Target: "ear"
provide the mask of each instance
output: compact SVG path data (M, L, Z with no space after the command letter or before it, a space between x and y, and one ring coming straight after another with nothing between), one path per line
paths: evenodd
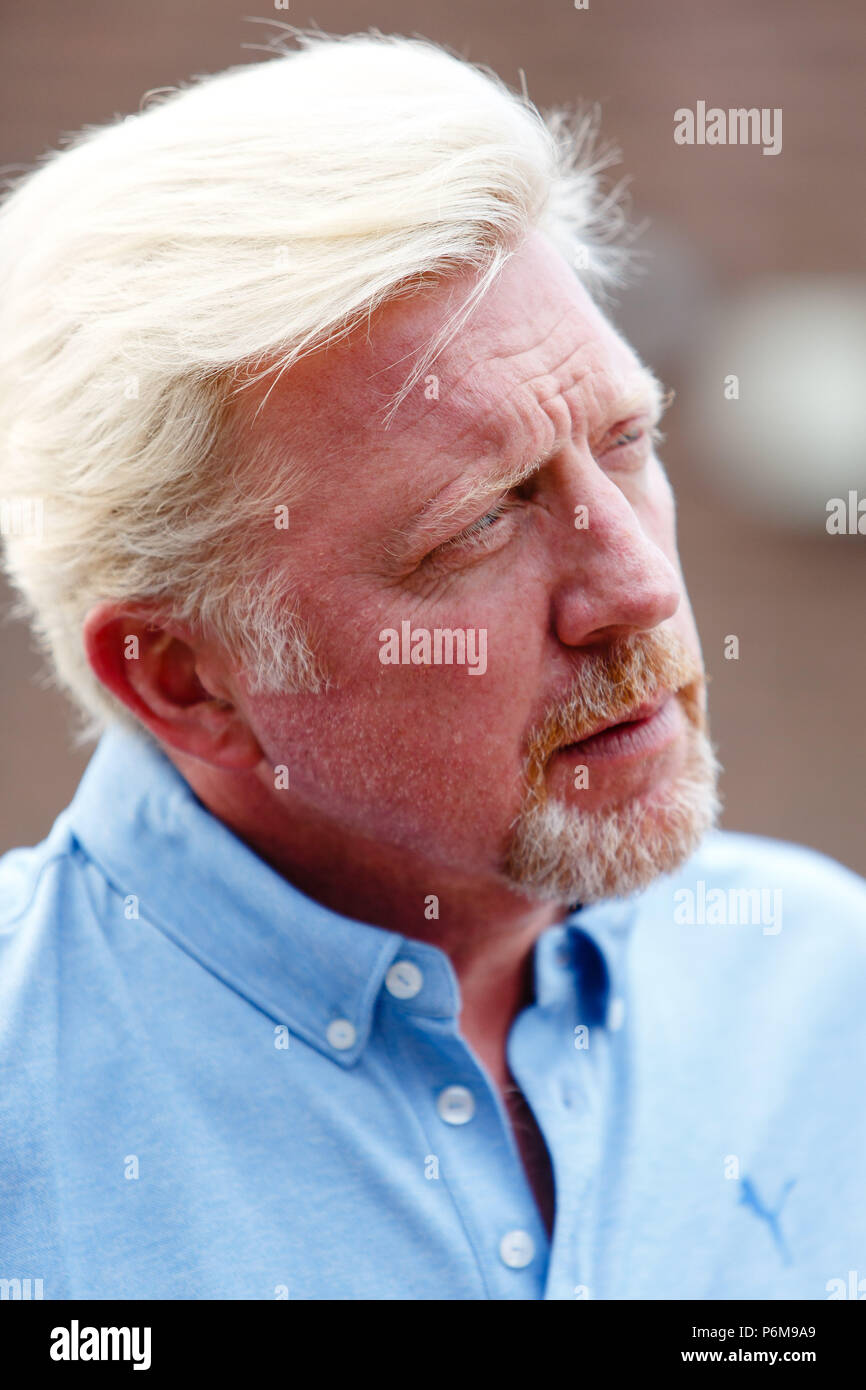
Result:
M160 741L182 752L229 771L255 768L263 753L243 714L233 699L229 671L202 639L176 625L162 627L155 610L144 606L125 607L107 600L96 605L87 615L82 632L88 661L99 681L141 721Z

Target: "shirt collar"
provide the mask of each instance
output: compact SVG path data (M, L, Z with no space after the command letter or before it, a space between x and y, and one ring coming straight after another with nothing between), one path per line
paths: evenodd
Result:
M338 914L303 894L241 841L199 801L184 778L150 737L115 724L103 735L65 815L76 840L124 898L136 897L138 914L155 925L204 966L276 1021L346 1068L357 1062L369 1038L377 1001L391 965L408 959L422 971L424 986L415 998L401 998L403 1010L441 1019L457 1018L460 1007L459 984L447 954L437 947ZM542 1007L573 986L576 973L592 1021L603 1023L608 1005L611 973L616 968L631 915L624 904L605 904L577 910L536 942L535 975L537 998Z

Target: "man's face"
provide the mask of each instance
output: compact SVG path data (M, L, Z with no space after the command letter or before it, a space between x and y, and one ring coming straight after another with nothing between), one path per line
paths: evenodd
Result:
M647 375L546 238L535 232L509 262L499 280L385 428L384 409L419 353L472 286L469 276L389 304L343 343L304 360L273 389L263 413L277 467L289 467L292 455L315 465L315 484L290 515L283 557L331 686L320 694L243 694L245 712L269 763L290 768L290 808L322 817L342 836L397 848L450 872L511 883L536 896L582 901L639 886L686 855L711 818L713 769L703 725L703 683L698 640L677 557L673 497L651 441L658 403ZM642 706L651 713L669 690L684 691L639 726L564 747ZM436 630L463 631L467 658L446 665L447 638L437 653ZM605 865L586 866L598 848Z

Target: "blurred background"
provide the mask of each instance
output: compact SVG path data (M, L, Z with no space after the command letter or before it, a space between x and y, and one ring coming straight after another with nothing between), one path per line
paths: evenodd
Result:
M146 91L264 56L260 49L284 22L343 33L372 28L439 40L519 88L522 74L536 106L599 103L603 133L623 151L619 174L631 176L631 220L643 223L644 274L611 310L614 319L677 398L667 417L663 457L678 495L681 553L710 672L712 731L724 764L725 826L810 844L866 875L866 739L862 730L866 684L866 535L827 533L827 503L833 497L866 499L866 301L863 85L866 9L861 0L671 0L590 0L583 10L570 1L453 0L318 0L314 11L302 0L258 8L231 0L45 0L6 2L0 63L0 164L5 174L26 168L64 133L136 110ZM74 790L89 754L71 749L69 707L47 683L24 626L7 618L0 628L0 850L41 839ZM766 156L760 145L676 145L674 111L706 107L782 109L782 150ZM0 612L8 616L9 593L0 587Z

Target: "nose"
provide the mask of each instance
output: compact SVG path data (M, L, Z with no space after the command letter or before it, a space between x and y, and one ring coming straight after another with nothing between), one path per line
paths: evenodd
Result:
M575 529L563 547L562 571L553 596L553 624L559 640L569 646L598 645L656 627L676 614L683 593L678 569L649 532L620 488L602 471L594 467L591 486L582 488L581 503L586 506L586 529ZM662 533L673 535L673 524L659 516L657 507L646 514Z

